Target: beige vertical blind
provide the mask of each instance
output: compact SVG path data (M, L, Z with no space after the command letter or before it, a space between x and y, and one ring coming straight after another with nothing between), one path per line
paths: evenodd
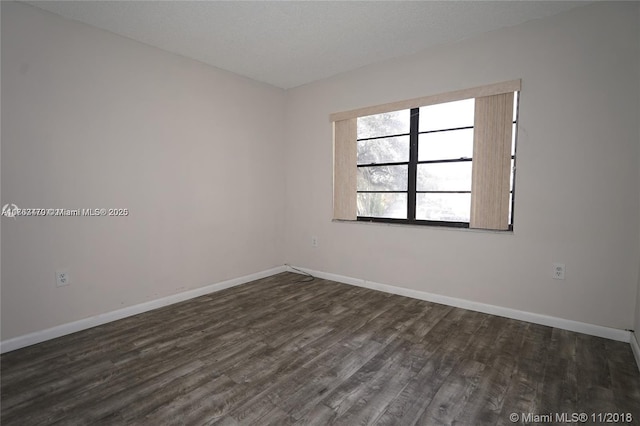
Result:
M340 220L357 220L357 118L351 118L334 122L334 193L333 218Z
M509 204L513 103L514 93L507 93L496 95L475 98L475 113L473 155L470 227L475 228L499 230L507 230L509 226Z

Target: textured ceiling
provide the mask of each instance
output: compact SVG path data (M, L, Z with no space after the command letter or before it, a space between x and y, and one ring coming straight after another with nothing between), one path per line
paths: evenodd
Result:
M434 45L455 41L477 34L552 15L586 3L584 2L536 1L398 1L384 2L282 1L232 2L210 1L28 1L32 5L87 24L260 81L282 88L291 88L373 63L417 52Z

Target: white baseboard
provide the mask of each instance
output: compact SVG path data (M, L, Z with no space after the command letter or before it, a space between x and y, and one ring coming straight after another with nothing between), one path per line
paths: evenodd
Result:
M632 350L633 353L639 370L640 370L640 345L636 336L635 333L631 333L631 340L630 342Z
M280 266L271 269L224 281L218 283L172 295L135 305L98 315L20 336L0 342L0 353L8 352L93 327L169 305L232 287L287 271L286 267Z
M300 267L295 268L320 278L403 296L480 312L524 321L567 330L629 343L632 333L626 330L617 329L570 320L492 305L446 296L379 283L335 274L312 270ZM297 272L290 267L289 272Z

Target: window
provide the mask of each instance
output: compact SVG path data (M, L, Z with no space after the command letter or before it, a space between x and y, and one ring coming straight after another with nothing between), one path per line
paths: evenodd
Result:
M331 115L334 122L334 219L360 220L505 230L512 229L513 217L515 146L518 95L520 80Z

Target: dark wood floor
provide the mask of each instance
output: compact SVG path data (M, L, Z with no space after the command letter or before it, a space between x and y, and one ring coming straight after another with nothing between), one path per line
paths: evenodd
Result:
M640 375L628 344L383 293L323 280L301 283L302 275L285 273L11 352L1 356L1 425L121 425L285 425L289 424L394 425L510 425L510 414L588 413L631 413L634 424L640 424Z

